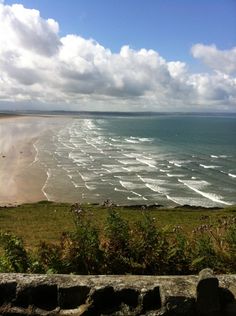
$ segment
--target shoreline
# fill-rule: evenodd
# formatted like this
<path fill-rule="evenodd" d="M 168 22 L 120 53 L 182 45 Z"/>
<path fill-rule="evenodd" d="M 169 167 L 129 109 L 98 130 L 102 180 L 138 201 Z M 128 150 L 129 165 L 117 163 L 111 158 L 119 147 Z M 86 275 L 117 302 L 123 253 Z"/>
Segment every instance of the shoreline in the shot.
<path fill-rule="evenodd" d="M 47 142 L 47 136 L 53 135 L 50 130 L 61 125 L 65 120 L 54 121 L 46 119 L 44 120 L 38 116 L 3 116 L 0 115 L 1 122 L 0 127 L 0 205 L 14 205 L 24 203 L 31 203 L 45 200 L 59 202 L 74 203 L 78 201 L 92 204 L 97 202 L 101 204 L 109 197 L 116 205 L 147 207 L 151 204 L 156 205 L 161 204 L 165 207 L 181 208 L 187 204 L 193 209 L 200 208 L 210 209 L 216 205 L 221 208 L 224 205 L 231 205 L 231 202 L 222 201 L 216 194 L 203 191 L 197 186 L 192 185 L 191 180 L 184 182 L 181 177 L 178 181 L 183 184 L 185 190 L 191 190 L 191 193 L 182 199 L 178 199 L 173 195 L 167 191 L 159 190 L 159 187 L 141 178 L 143 186 L 151 190 L 150 195 L 154 198 L 147 199 L 129 187 L 129 182 L 118 181 L 125 190 L 114 187 L 114 190 L 106 191 L 101 189 L 101 194 L 95 194 L 96 185 L 105 181 L 102 174 L 96 172 L 98 182 L 93 186 L 93 177 L 86 179 L 87 165 L 84 167 L 85 175 L 78 173 L 82 180 L 78 177 L 75 182 L 70 174 L 70 169 L 65 172 L 61 166 L 57 164 L 56 160 L 49 161 L 50 156 L 53 152 L 49 155 L 45 156 L 50 163 L 45 163 L 44 156 L 44 143 L 49 146 L 45 152 L 56 151 L 53 141 Z M 124 194 L 116 195 L 112 195 L 113 191 L 118 191 L 131 193 L 135 195 L 134 198 L 127 195 L 127 199 L 123 198 Z M 170 171 L 160 169 L 160 171 L 155 177 L 159 176 L 162 177 L 160 173 Z M 128 173 L 133 171 L 126 168 L 120 164 L 121 170 L 126 169 Z M 167 163 L 181 167 L 169 159 Z M 76 163 L 76 159 L 72 158 L 68 163 Z M 148 161 L 139 161 L 146 165 L 151 165 Z M 200 203 L 204 196 L 208 203 Z M 179 176 L 183 175 L 175 175 L 166 173 L 168 177 Z M 199 194 L 199 199 L 195 198 L 194 194 Z M 77 149 L 77 145 L 73 146 L 72 151 Z M 229 177 L 235 177 L 232 172 Z M 66 148 L 66 154 L 70 152 Z M 208 183 L 202 180 L 203 184 Z M 193 195 L 193 202 L 190 201 Z M 54 165 L 56 170 L 54 175 Z M 105 172 L 110 172 L 106 168 Z M 165 196 L 168 201 L 164 200 Z M 44 131 L 46 136 L 44 139 Z"/>
<path fill-rule="evenodd" d="M 23 203 L 34 202 L 44 199 L 44 196 L 41 190 L 43 184 L 42 173 L 41 169 L 41 175 L 38 169 L 32 164 L 35 159 L 35 155 L 33 147 L 34 139 L 14 145 L 5 155 L 1 156 L 0 177 L 0 183 L 2 184 L 0 190 L 0 205 L 14 205 Z"/>
<path fill-rule="evenodd" d="M 34 143 L 37 141 L 37 137 L 31 136 L 27 136 L 26 138 L 10 141 L 4 149 L 4 144 L 0 148 L 0 206 L 11 206 L 21 204 L 21 203 L 36 202 L 43 199 L 44 197 L 41 191 L 43 184 L 43 175 L 42 170 L 35 166 L 35 159 L 37 154 L 34 147 Z M 20 117 L 16 116 L 8 117 L 0 117 L 3 120 L 7 123 L 11 122 L 12 119 L 27 119 L 27 117 Z M 16 136 L 13 131 L 13 138 Z"/>

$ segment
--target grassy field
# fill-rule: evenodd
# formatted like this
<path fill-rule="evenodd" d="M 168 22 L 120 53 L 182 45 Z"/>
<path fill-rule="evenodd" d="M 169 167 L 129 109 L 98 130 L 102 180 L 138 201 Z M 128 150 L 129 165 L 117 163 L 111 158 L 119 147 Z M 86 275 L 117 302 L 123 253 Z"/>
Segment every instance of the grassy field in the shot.
<path fill-rule="evenodd" d="M 71 205 L 64 203 L 55 203 L 43 201 L 32 204 L 25 204 L 15 207 L 4 207 L 0 208 L 0 230 L 4 232 L 10 232 L 22 238 L 26 247 L 32 249 L 36 247 L 40 241 L 53 242 L 57 243 L 62 232 L 74 231 L 74 219 L 71 210 Z M 123 218 L 128 220 L 130 224 L 142 219 L 143 212 L 149 212 L 155 220 L 158 228 L 166 227 L 173 228 L 180 225 L 187 234 L 191 234 L 193 229 L 204 224 L 211 224 L 215 226 L 220 222 L 229 217 L 236 217 L 236 206 L 221 209 L 207 209 L 199 208 L 195 209 L 186 207 L 170 209 L 162 208 L 150 208 L 143 210 L 139 207 L 115 207 L 116 211 L 120 213 Z M 102 206 L 85 204 L 82 208 L 88 210 L 87 214 L 91 218 L 91 222 L 93 223 L 102 231 L 108 213 L 108 209 Z"/>

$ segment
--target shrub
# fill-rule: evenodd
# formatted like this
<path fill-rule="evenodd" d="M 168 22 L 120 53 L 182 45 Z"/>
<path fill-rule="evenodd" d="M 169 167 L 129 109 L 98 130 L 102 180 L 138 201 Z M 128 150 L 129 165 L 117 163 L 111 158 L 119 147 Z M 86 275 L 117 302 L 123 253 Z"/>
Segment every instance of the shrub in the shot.
<path fill-rule="evenodd" d="M 14 235 L 9 233 L 5 233 L 1 232 L 0 235 L 0 243 L 4 250 L 4 256 L 1 260 L 0 266 L 7 268 L 7 272 L 18 272 L 22 273 L 27 271 L 30 265 L 30 261 L 27 253 L 24 247 L 22 239 Z"/>
<path fill-rule="evenodd" d="M 166 259 L 168 244 L 166 237 L 165 231 L 158 231 L 155 220 L 149 213 L 145 212 L 144 211 L 142 220 L 136 223 L 133 233 L 131 252 L 135 262 L 140 265 L 140 269 L 139 273 L 144 274 L 157 274 L 165 270 L 166 263 Z"/>
<path fill-rule="evenodd" d="M 100 248 L 100 243 L 98 231 L 96 227 L 92 225 L 91 220 L 89 217 L 88 210 L 87 212 L 81 209 L 78 211 L 78 208 L 75 212 L 75 232 L 68 234 L 69 242 L 64 239 L 64 245 L 67 244 L 66 248 L 65 258 L 67 265 L 73 273 L 84 274 L 96 274 L 102 272 L 103 264 L 103 252 Z"/>
<path fill-rule="evenodd" d="M 116 274 L 120 274 L 129 273 L 131 264 L 130 251 L 129 242 L 130 244 L 130 229 L 127 221 L 121 218 L 117 212 L 113 210 L 109 210 L 109 213 L 105 227 L 105 237 L 106 241 L 104 245 L 105 257 L 105 265 L 108 273 Z"/>

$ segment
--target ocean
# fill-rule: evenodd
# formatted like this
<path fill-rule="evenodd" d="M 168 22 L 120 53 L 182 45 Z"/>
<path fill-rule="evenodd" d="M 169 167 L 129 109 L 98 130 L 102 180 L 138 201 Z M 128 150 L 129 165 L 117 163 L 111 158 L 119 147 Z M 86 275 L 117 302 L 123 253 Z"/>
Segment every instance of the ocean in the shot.
<path fill-rule="evenodd" d="M 114 203 L 123 205 L 134 204 L 158 204 L 166 206 L 188 205 L 209 207 L 218 206 L 224 206 L 236 204 L 236 115 L 159 115 L 137 116 L 101 116 L 97 115 L 66 118 L 52 118 L 58 121 L 53 127 L 44 131 L 34 144 L 36 156 L 32 164 L 40 164 L 48 175 L 42 189 L 46 199 L 59 201 L 100 203 L 107 199 L 111 199 Z"/>

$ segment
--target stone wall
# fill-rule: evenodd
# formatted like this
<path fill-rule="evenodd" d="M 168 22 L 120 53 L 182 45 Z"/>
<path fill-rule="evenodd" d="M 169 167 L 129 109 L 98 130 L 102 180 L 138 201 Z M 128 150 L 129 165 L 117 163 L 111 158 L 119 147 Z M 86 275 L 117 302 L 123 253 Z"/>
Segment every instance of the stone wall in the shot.
<path fill-rule="evenodd" d="M 211 270 L 205 269 L 197 276 L 103 276 L 45 275 L 11 274 L 0 274 L 0 315 L 81 315 L 85 316 L 110 315 L 122 315 L 126 316 L 139 315 L 164 315 L 225 316 L 236 316 L 236 275 L 224 275 L 214 276 Z"/>

